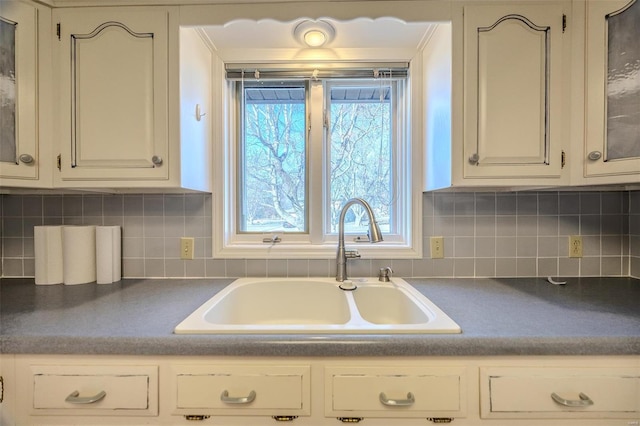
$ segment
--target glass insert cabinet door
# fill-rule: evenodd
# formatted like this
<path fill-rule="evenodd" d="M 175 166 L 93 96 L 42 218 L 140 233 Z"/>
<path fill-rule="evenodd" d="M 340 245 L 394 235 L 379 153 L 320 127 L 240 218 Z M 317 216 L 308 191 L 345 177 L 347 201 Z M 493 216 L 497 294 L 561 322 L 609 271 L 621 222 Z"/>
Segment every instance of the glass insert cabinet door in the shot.
<path fill-rule="evenodd" d="M 619 1 L 596 2 L 589 4 L 587 12 L 587 96 L 586 153 L 587 157 L 585 171 L 586 176 L 611 175 L 637 175 L 626 178 L 635 181 L 640 175 L 640 24 L 640 0 L 623 0 Z"/>
<path fill-rule="evenodd" d="M 16 135 L 17 137 L 16 120 L 17 116 L 16 109 L 16 71 L 15 54 L 16 42 L 15 44 L 17 23 L 4 18 L 0 17 L 0 106 L 2 114 L 0 114 L 0 161 L 5 162 L 15 162 L 17 157 L 16 154 Z"/>
<path fill-rule="evenodd" d="M 607 16 L 607 81 L 606 88 L 607 104 L 606 160 L 613 160 L 636 157 L 640 157 L 640 1 L 634 0 L 623 9 Z"/>
<path fill-rule="evenodd" d="M 0 178 L 37 178 L 36 156 L 37 142 L 36 89 L 37 63 L 36 36 L 37 16 L 35 8 L 23 3 L 2 1 L 0 7 Z"/>

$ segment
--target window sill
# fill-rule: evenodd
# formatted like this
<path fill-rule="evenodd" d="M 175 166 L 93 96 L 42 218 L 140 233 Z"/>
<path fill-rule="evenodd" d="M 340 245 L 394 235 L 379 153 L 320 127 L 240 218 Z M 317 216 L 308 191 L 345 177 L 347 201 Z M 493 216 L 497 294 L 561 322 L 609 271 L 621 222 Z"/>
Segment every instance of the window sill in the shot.
<path fill-rule="evenodd" d="M 221 259 L 328 259 L 335 258 L 338 244 L 313 244 L 283 243 L 258 245 L 254 244 L 236 244 L 213 248 L 213 257 Z M 378 244 L 356 243 L 346 243 L 347 249 L 356 249 L 364 259 L 413 259 L 422 258 L 422 247 L 411 247 L 404 245 L 383 242 Z"/>

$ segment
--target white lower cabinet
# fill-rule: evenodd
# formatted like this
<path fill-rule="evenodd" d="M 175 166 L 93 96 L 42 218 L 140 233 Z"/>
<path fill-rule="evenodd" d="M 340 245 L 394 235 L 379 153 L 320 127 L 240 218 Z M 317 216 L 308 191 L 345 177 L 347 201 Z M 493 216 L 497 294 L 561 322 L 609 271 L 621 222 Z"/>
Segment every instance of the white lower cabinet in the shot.
<path fill-rule="evenodd" d="M 15 388 L 15 372 L 13 360 L 13 355 L 4 355 L 0 354 L 0 425 L 5 426 L 11 426 L 15 425 L 15 416 L 16 412 L 15 407 L 15 398 L 14 394 Z"/>
<path fill-rule="evenodd" d="M 640 417 L 640 370 L 631 368 L 504 368 L 490 367 L 481 369 L 482 418 L 564 418 L 568 419 L 583 418 L 611 418 Z"/>
<path fill-rule="evenodd" d="M 33 400 L 31 415 L 58 415 L 121 416 L 154 416 L 158 414 L 158 374 L 156 366 L 123 366 L 101 365 L 78 366 L 72 365 L 32 365 L 31 370 L 31 383 L 29 400 Z"/>
<path fill-rule="evenodd" d="M 171 386 L 175 391 L 175 403 L 172 411 L 177 414 L 192 415 L 257 415 L 283 417 L 302 416 L 309 416 L 311 412 L 310 395 L 311 389 L 309 365 L 296 366 L 258 365 L 234 365 L 217 364 L 213 365 L 180 365 L 173 368 L 172 378 L 174 382 Z"/>
<path fill-rule="evenodd" d="M 446 367 L 432 368 L 426 367 L 372 366 L 370 367 L 326 367 L 325 372 L 325 416 L 330 417 L 352 418 L 371 417 L 433 417 L 460 418 L 466 416 L 466 372 L 464 367 Z"/>
<path fill-rule="evenodd" d="M 346 423 L 361 423 L 368 426 L 413 426 L 449 423 L 458 426 L 635 426 L 640 425 L 640 356 L 507 357 L 263 357 L 45 355 L 3 355 L 3 369 L 5 392 L 10 398 L 1 403 L 2 425 L 188 425 L 265 426 L 281 424 L 304 426 L 337 426 Z"/>

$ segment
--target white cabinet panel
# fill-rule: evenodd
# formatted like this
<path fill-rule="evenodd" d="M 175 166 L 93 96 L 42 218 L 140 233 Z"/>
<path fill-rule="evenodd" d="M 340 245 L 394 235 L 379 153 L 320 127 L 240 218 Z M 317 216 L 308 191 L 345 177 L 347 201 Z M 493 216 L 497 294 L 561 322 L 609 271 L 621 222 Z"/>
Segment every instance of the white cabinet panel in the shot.
<path fill-rule="evenodd" d="M 464 9 L 464 136 L 464 178 L 557 178 L 561 175 L 562 161 L 561 151 L 562 113 L 563 36 L 562 32 L 563 10 L 559 4 L 546 5 L 468 6 Z"/>
<path fill-rule="evenodd" d="M 169 175 L 168 161 L 169 123 L 168 106 L 169 81 L 168 72 L 169 50 L 168 11 L 162 8 L 126 9 L 107 8 L 103 9 L 67 9 L 54 12 L 54 21 L 59 23 L 60 39 L 55 41 L 55 67 L 60 85 L 59 107 L 61 146 L 61 174 L 63 180 L 83 180 L 167 179 Z"/>
<path fill-rule="evenodd" d="M 466 374 L 463 368 L 384 367 L 380 368 L 372 367 L 328 367 L 325 372 L 325 415 L 330 416 L 363 417 L 419 417 L 423 416 L 446 417 L 466 417 Z"/>
<path fill-rule="evenodd" d="M 158 414 L 158 372 L 156 366 L 115 366 L 103 365 L 81 366 L 59 365 L 32 365 L 31 370 L 31 406 L 33 415 L 82 415 L 153 416 Z"/>
<path fill-rule="evenodd" d="M 640 413 L 640 370 L 627 369 L 581 368 L 487 368 L 482 370 L 482 417 L 527 418 L 569 418 L 607 417 L 612 418 L 621 417 L 636 418 Z"/>
<path fill-rule="evenodd" d="M 0 355 L 0 424 L 4 426 L 11 426 L 15 425 L 16 410 L 15 409 L 15 379 L 14 356 L 9 354 Z"/>
<path fill-rule="evenodd" d="M 308 366 L 204 365 L 202 366 L 176 366 L 174 371 L 176 401 L 174 412 L 181 414 L 253 415 L 310 415 L 310 370 Z"/>
<path fill-rule="evenodd" d="M 154 33 L 135 33 L 123 24 L 116 22 L 109 22 L 99 26 L 90 34 L 72 34 L 72 91 L 74 95 L 72 101 L 72 166 L 80 168 L 89 167 L 133 167 L 150 168 L 155 166 L 151 160 L 156 150 L 154 143 L 154 45 Z M 126 66 L 118 59 L 126 60 Z"/>

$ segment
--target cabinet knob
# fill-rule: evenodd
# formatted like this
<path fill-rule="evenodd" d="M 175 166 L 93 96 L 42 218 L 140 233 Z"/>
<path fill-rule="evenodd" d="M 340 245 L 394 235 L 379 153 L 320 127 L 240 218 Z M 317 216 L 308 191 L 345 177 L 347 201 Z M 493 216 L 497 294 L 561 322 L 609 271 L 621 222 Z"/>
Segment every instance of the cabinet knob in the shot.
<path fill-rule="evenodd" d="M 602 153 L 599 151 L 593 151 L 588 154 L 588 159 L 593 161 L 597 161 L 598 160 L 602 157 Z"/>
<path fill-rule="evenodd" d="M 152 163 L 157 166 L 159 166 L 163 164 L 163 160 L 161 156 L 154 155 L 152 158 Z"/>
<path fill-rule="evenodd" d="M 34 160 L 33 156 L 29 154 L 22 154 L 19 156 L 19 160 L 23 163 L 27 164 L 31 164 Z"/>
<path fill-rule="evenodd" d="M 479 155 L 476 153 L 475 153 L 469 157 L 469 162 L 472 164 L 477 164 L 479 160 Z"/>

